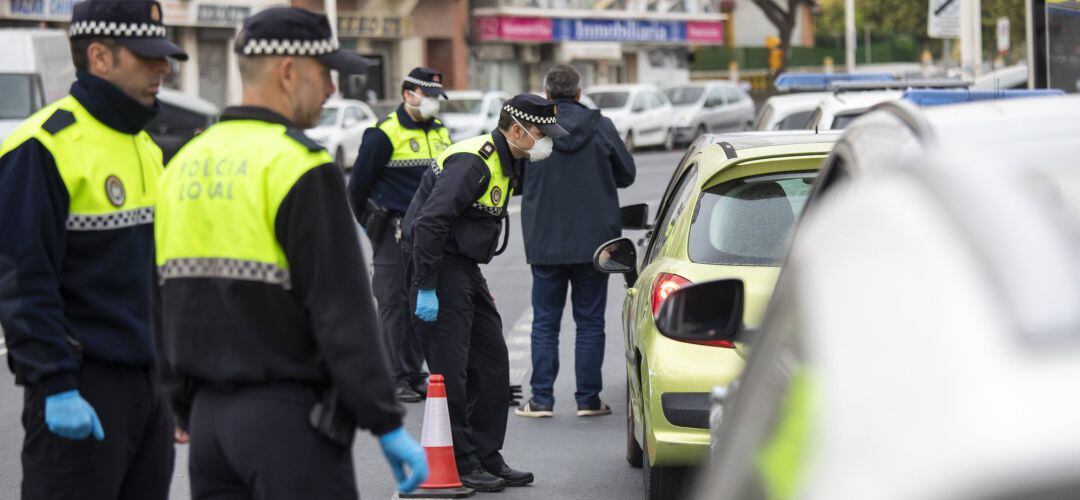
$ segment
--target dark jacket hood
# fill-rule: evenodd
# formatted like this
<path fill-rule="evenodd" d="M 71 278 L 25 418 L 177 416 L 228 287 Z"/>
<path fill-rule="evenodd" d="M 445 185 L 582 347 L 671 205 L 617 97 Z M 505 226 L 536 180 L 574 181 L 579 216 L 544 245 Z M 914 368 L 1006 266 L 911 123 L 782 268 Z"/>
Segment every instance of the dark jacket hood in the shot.
<path fill-rule="evenodd" d="M 587 145 L 597 131 L 602 116 L 599 110 L 592 110 L 573 100 L 560 98 L 555 100 L 557 107 L 557 122 L 569 133 L 565 137 L 554 140 L 554 150 L 565 152 L 575 152 Z"/>

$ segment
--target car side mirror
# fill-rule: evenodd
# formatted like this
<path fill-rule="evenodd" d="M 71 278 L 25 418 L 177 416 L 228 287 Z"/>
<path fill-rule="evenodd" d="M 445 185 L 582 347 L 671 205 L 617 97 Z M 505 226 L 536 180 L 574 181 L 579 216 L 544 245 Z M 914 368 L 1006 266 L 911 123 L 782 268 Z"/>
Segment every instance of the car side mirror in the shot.
<path fill-rule="evenodd" d="M 674 291 L 663 302 L 654 319 L 658 330 L 665 336 L 673 339 L 697 343 L 727 343 L 734 342 L 742 329 L 744 302 L 744 286 L 742 281 L 737 279 L 726 279 L 691 285 Z"/>
<path fill-rule="evenodd" d="M 647 204 L 635 204 L 620 208 L 621 227 L 624 229 L 639 230 L 646 230 L 652 228 L 648 221 L 649 213 L 649 208 Z"/>
<path fill-rule="evenodd" d="M 627 286 L 632 286 L 637 278 L 637 253 L 635 243 L 628 238 L 618 238 L 601 245 L 594 254 L 593 260 L 594 268 L 599 272 L 607 274 L 623 274 L 626 278 Z"/>

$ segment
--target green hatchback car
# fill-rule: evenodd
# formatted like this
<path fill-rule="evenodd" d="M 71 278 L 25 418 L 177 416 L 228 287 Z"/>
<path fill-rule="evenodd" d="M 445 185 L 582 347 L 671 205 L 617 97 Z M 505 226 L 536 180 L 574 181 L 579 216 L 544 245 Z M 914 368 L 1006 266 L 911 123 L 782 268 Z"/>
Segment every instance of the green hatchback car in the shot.
<path fill-rule="evenodd" d="M 646 499 L 676 498 L 683 487 L 688 466 L 698 465 L 708 453 L 710 394 L 715 386 L 727 386 L 741 374 L 746 353 L 743 345 L 726 341 L 687 340 L 666 337 L 656 328 L 655 315 L 670 292 L 692 283 L 728 278 L 740 279 L 744 284 L 744 327 L 757 328 L 772 293 L 793 223 L 797 220 L 821 164 L 839 135 L 801 131 L 703 135 L 690 146 L 674 173 L 659 204 L 656 220 L 649 225 L 646 204 L 623 208 L 624 229 L 648 229 L 645 237 L 636 244 L 629 238 L 616 239 L 598 248 L 593 265 L 602 272 L 626 275 L 627 287 L 622 313 L 627 379 L 626 451 L 629 464 L 643 468 Z M 639 262 L 638 244 L 644 252 Z"/>

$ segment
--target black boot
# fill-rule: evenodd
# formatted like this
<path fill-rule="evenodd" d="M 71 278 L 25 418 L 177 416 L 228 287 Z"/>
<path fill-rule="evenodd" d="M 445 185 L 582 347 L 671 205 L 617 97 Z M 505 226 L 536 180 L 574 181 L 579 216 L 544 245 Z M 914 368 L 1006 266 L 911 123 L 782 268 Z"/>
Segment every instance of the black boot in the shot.
<path fill-rule="evenodd" d="M 494 475 L 505 480 L 507 486 L 516 487 L 525 486 L 531 484 L 534 480 L 534 475 L 530 472 L 519 471 L 512 469 L 504 463 L 500 468 L 493 470 L 489 469 L 489 472 Z"/>
<path fill-rule="evenodd" d="M 507 487 L 507 482 L 503 479 L 489 473 L 481 466 L 469 472 L 460 475 L 461 482 L 466 486 L 480 492 L 495 492 L 502 491 Z"/>

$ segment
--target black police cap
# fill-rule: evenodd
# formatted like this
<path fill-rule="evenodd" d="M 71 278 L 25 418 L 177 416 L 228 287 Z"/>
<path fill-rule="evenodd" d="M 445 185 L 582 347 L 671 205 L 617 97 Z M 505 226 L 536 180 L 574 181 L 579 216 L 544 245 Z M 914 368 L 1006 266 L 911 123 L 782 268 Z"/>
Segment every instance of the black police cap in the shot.
<path fill-rule="evenodd" d="M 314 57 L 332 69 L 347 73 L 361 73 L 374 63 L 356 54 L 340 50 L 339 42 L 333 35 L 328 19 L 325 15 L 294 7 L 273 7 L 264 10 L 246 19 L 234 46 L 234 51 L 238 54 L 246 56 L 295 56 Z"/>
<path fill-rule="evenodd" d="M 150 58 L 170 57 L 185 62 L 189 55 L 166 38 L 166 29 L 162 22 L 162 9 L 158 2 L 150 0 L 86 0 L 73 5 L 69 36 L 73 39 L 97 37 L 114 39 L 139 56 Z"/>
<path fill-rule="evenodd" d="M 413 84 L 420 88 L 425 95 L 433 97 L 440 97 L 447 98 L 442 82 L 443 78 L 443 74 L 434 69 L 423 67 L 417 67 L 412 70 L 404 80 L 405 82 Z"/>
<path fill-rule="evenodd" d="M 531 93 L 523 93 L 515 96 L 506 102 L 502 109 L 518 120 L 536 125 L 546 136 L 555 139 L 567 136 L 568 132 L 557 123 L 556 106 L 554 102 Z"/>

